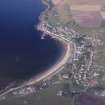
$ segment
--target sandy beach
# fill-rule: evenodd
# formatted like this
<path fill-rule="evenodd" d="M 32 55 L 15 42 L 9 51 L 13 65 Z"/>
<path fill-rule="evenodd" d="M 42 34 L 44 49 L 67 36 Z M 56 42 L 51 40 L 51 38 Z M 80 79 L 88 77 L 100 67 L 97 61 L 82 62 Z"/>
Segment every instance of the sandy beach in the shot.
<path fill-rule="evenodd" d="M 18 86 L 13 88 L 12 86 L 10 89 L 3 91 L 0 95 L 0 97 L 6 94 L 7 94 L 12 91 L 23 87 L 27 85 L 31 85 L 43 80 L 47 78 L 47 77 L 51 77 L 52 76 L 61 70 L 62 70 L 61 67 L 63 67 L 63 66 L 67 61 L 71 54 L 71 52 L 70 43 L 68 43 L 63 39 L 59 37 L 57 37 L 53 35 L 49 34 L 49 36 L 54 36 L 55 40 L 57 40 L 61 42 L 61 43 L 64 47 L 64 51 L 62 51 L 62 55 L 57 59 L 59 60 L 56 60 L 54 64 L 47 69 L 37 75 L 32 77 L 29 81 L 21 82 L 23 83 Z M 44 18 L 40 18 L 39 21 L 43 21 L 44 20 L 40 20 Z M 41 14 L 42 17 L 45 12 L 44 10 L 43 14 Z M 46 58 L 45 61 L 46 63 Z M 47 12 L 47 9 L 46 10 Z"/>
<path fill-rule="evenodd" d="M 69 47 L 72 45 L 69 45 L 71 44 L 66 41 L 64 41 L 66 40 L 60 37 L 56 37 L 58 36 L 54 35 L 50 32 L 46 31 L 39 27 L 39 28 L 37 28 L 38 30 L 43 32 L 43 31 L 48 35 L 55 38 L 55 40 L 56 40 L 60 41 L 63 45 L 64 46 L 64 50 L 60 58 L 56 61 L 54 65 L 53 65 L 49 68 L 47 70 L 43 70 L 45 71 L 37 75 L 31 79 L 25 84 L 29 85 L 36 84 L 36 83 L 45 79 L 54 75 L 55 73 L 60 71 L 61 70 L 63 69 L 59 69 L 68 61 L 69 56 L 70 57 L 72 50 L 71 52 L 72 48 Z M 46 6 L 47 4 L 47 9 L 40 15 L 39 19 L 40 23 L 43 21 L 43 15 L 48 11 L 49 7 L 49 5 L 46 1 L 42 0 L 42 1 Z M 40 24 L 38 24 L 38 26 L 40 26 Z"/>
<path fill-rule="evenodd" d="M 63 70 L 59 68 L 62 67 L 68 60 L 68 59 L 70 56 L 71 55 L 70 44 L 63 41 L 63 45 L 64 43 L 65 50 L 62 55 L 55 64 L 51 66 L 48 70 L 45 70 L 45 72 L 41 73 L 38 75 L 34 77 L 26 83 L 28 84 L 26 85 L 31 85 L 43 80 L 54 75 L 55 73 L 61 70 Z M 61 40 L 61 39 L 60 38 L 60 40 Z"/>
<path fill-rule="evenodd" d="M 32 85 L 37 83 L 41 81 L 47 79 L 45 78 L 51 77 L 58 72 L 62 70 L 63 69 L 59 69 L 68 61 L 69 58 L 72 54 L 73 49 L 70 43 L 65 42 L 65 41 L 58 38 L 56 39 L 59 40 L 63 43 L 63 44 L 65 48 L 65 50 L 62 55 L 58 60 L 59 61 L 55 61 L 57 62 L 48 69 L 44 71 L 46 72 L 43 72 L 38 75 L 37 75 L 28 81 L 24 83 L 20 86 L 15 88 L 12 88 L 0 94 L 0 98 L 1 97 L 7 94 L 12 91 L 16 90 L 23 87 L 27 85 Z"/>

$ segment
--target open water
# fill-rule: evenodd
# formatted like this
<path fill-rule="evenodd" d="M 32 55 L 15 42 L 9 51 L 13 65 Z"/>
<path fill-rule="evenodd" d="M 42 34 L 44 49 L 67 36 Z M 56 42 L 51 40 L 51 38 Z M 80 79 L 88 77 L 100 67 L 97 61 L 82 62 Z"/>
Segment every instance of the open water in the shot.
<path fill-rule="evenodd" d="M 43 5 L 41 0 L 0 0 L 0 89 L 3 88 L 8 85 L 15 81 L 19 81 L 23 80 L 28 79 L 37 74 L 44 71 L 47 68 L 54 64 L 61 55 L 62 55 L 63 47 L 61 43 L 49 37 L 44 40 L 41 40 L 40 36 L 41 38 L 42 33 L 37 31 L 35 28 L 37 25 L 39 21 L 38 18 L 41 12 L 45 10 L 45 5 Z"/>

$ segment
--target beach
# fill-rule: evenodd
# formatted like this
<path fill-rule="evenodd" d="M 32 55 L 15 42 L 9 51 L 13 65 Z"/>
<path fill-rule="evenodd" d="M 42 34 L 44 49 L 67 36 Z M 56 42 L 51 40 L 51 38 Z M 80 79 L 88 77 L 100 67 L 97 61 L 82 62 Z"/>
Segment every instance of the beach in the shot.
<path fill-rule="evenodd" d="M 72 54 L 73 48 L 72 49 L 72 44 L 68 43 L 66 43 L 66 42 L 62 40 L 62 44 L 64 45 L 65 49 L 65 51 L 63 52 L 61 57 L 57 60 L 55 64 L 49 67 L 49 69 L 45 70 L 41 73 L 40 73 L 32 78 L 28 81 L 24 82 L 23 84 L 19 86 L 14 88 L 10 88 L 10 89 L 0 94 L 0 98 L 1 97 L 7 94 L 12 91 L 19 89 L 27 85 L 33 85 L 48 78 L 50 78 L 58 72 L 59 72 L 64 69 L 60 68 L 63 67 L 66 63 Z"/>
<path fill-rule="evenodd" d="M 55 64 L 51 66 L 48 70 L 44 70 L 44 72 L 43 72 L 38 75 L 37 75 L 27 82 L 27 85 L 30 85 L 35 84 L 49 77 L 52 77 L 55 73 L 60 71 L 61 70 L 63 69 L 60 69 L 68 60 L 71 54 L 71 51 L 70 44 L 65 42 L 64 40 L 63 42 L 62 42 L 65 48 L 65 50 L 62 55 Z M 60 40 L 61 42 L 61 39 Z"/>
<path fill-rule="evenodd" d="M 40 21 L 37 27 L 37 30 L 45 33 L 50 36 L 56 40 L 58 40 L 60 43 L 61 41 L 61 43 L 64 47 L 64 51 L 62 53 L 61 57 L 59 57 L 59 59 L 55 62 L 56 63 L 51 66 L 46 70 L 43 71 L 45 72 L 42 72 L 37 75 L 28 81 L 26 84 L 29 85 L 35 84 L 46 79 L 47 78 L 51 77 L 55 74 L 61 70 L 63 69 L 60 69 L 61 67 L 65 65 L 69 58 L 71 54 L 72 50 L 70 42 L 68 42 L 64 39 L 66 38 L 61 37 L 63 38 L 57 36 L 51 32 L 47 31 L 49 30 L 44 30 L 44 28 L 40 27 L 43 23 L 41 22 L 45 21 L 43 19 L 43 15 L 45 15 L 45 14 L 49 9 L 50 7 L 48 3 L 44 0 L 42 0 L 43 4 L 47 5 L 47 7 L 45 11 L 41 13 L 41 15 L 39 17 L 39 21 Z"/>
<path fill-rule="evenodd" d="M 10 31 L 6 30 L 5 31 L 5 36 L 3 33 L 3 37 L 1 34 L 1 48 L 3 48 L 1 54 L 1 79 L 3 82 L 0 81 L 3 88 L 1 90 L 0 96 L 6 94 L 11 91 L 18 89 L 27 85 L 28 84 L 34 84 L 47 78 L 48 77 L 53 76 L 55 73 L 60 71 L 62 66 L 66 63 L 70 55 L 70 44 L 61 38 L 54 35 L 50 35 L 52 34 L 47 32 L 48 36 L 54 37 L 54 39 L 49 38 L 44 40 L 41 40 L 40 36 L 43 31 L 40 30 L 40 32 L 35 29 L 34 30 L 34 26 L 37 26 L 39 22 L 43 21 L 43 18 L 39 17 L 40 16 L 38 15 L 43 16 L 47 8 L 45 9 L 44 5 L 40 5 L 40 4 L 39 0 L 30 2 L 30 6 L 28 3 L 24 3 L 24 1 L 20 2 L 22 0 L 18 1 L 18 4 L 22 3 L 21 7 L 23 11 L 20 9 L 18 13 L 16 13 L 17 9 L 16 7 L 17 3 L 13 2 L 14 3 L 14 7 L 10 6 L 12 5 L 12 0 L 9 6 L 13 7 L 8 10 L 9 16 L 8 20 L 9 19 L 11 21 L 7 21 L 7 19 L 4 15 L 4 18 L 1 19 L 1 25 L 5 23 L 4 28 L 10 24 L 11 24 L 9 28 Z M 28 6 L 31 8 L 25 8 L 23 9 L 24 6 Z M 3 80 L 2 77 L 2 71 L 4 74 Z M 35 6 L 33 2 L 37 3 L 36 4 Z M 7 11 L 4 13 L 7 14 Z M 3 85 L 5 82 L 5 86 Z M 20 17 L 24 17 L 25 15 L 25 18 Z M 24 23 L 24 19 L 25 19 L 25 22 Z M 15 29 L 14 30 L 14 31 L 11 30 Z M 18 19 L 17 17 L 18 14 Z"/>

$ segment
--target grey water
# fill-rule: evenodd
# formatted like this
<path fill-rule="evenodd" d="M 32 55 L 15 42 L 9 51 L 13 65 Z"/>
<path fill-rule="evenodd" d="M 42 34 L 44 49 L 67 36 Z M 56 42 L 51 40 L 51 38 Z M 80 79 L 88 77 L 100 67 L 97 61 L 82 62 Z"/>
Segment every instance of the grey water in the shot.
<path fill-rule="evenodd" d="M 45 10 L 46 6 L 44 4 L 43 5 L 41 0 L 0 0 L 0 89 L 1 89 L 7 86 L 13 82 L 24 81 L 22 80 L 27 80 L 39 73 L 42 72 L 55 63 L 62 54 L 63 48 L 62 44 L 60 42 L 49 37 L 43 40 L 41 40 L 41 37 L 42 33 L 36 30 L 35 26 L 36 27 L 39 21 L 38 18 L 40 16 L 41 12 Z"/>

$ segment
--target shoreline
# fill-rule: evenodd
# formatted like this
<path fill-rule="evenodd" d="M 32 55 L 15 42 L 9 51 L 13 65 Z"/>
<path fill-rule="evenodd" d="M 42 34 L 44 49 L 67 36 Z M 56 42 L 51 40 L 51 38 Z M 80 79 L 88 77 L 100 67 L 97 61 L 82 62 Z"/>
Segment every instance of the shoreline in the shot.
<path fill-rule="evenodd" d="M 47 11 L 48 13 L 48 11 L 50 7 L 48 3 L 44 0 L 41 0 L 42 4 L 46 6 L 44 11 L 41 12 L 39 18 L 38 16 L 39 21 L 38 25 L 37 24 L 37 28 L 40 23 L 42 20 L 43 22 L 43 16 L 44 16 Z"/>
<path fill-rule="evenodd" d="M 29 85 L 36 84 L 38 82 L 42 81 L 47 78 L 47 77 L 52 76 L 57 72 L 61 71 L 63 69 L 59 69 L 65 64 L 67 63 L 65 62 L 67 62 L 69 58 L 72 54 L 71 55 L 73 48 L 72 50 L 72 45 L 71 47 L 72 43 L 71 45 L 69 41 L 69 43 L 64 39 L 60 37 L 55 36 L 57 35 L 52 35 L 54 34 L 50 32 L 50 33 L 46 31 L 46 34 L 52 37 L 53 38 L 55 39 L 53 40 L 58 40 L 62 45 L 63 47 L 64 45 L 64 50 L 66 50 L 62 52 L 62 54 L 55 63 L 43 72 L 38 74 L 30 79 L 28 79 L 30 80 L 23 83 L 19 86 L 14 88 L 10 88 L 10 89 L 0 94 L 0 97 L 12 91 L 23 87 Z M 36 26 L 38 27 L 41 23 L 43 20 L 43 15 L 48 11 L 50 7 L 48 3 L 44 0 L 41 0 L 43 4 L 47 6 L 47 8 L 43 11 L 42 12 L 39 17 L 39 24 Z M 43 30 L 37 28 L 38 32 L 39 31 L 43 32 Z"/>
<path fill-rule="evenodd" d="M 73 44 L 69 44 L 65 43 L 65 41 L 60 42 L 64 45 L 65 49 L 65 50 L 62 55 L 57 61 L 56 63 L 52 65 L 52 68 L 50 65 L 49 69 L 45 70 L 45 72 L 43 72 L 30 79 L 30 80 L 25 82 L 21 85 L 17 87 L 13 88 L 11 88 L 8 90 L 0 94 L 0 98 L 5 95 L 12 91 L 19 89 L 21 89 L 23 87 L 27 86 L 34 85 L 39 82 L 44 80 L 49 77 L 51 77 L 56 73 L 62 70 L 61 67 L 67 62 L 69 58 L 72 54 L 71 55 L 72 51 L 72 46 L 71 45 Z"/>
<path fill-rule="evenodd" d="M 27 80 L 26 85 L 32 85 L 44 80 L 45 79 L 52 76 L 53 75 L 57 72 L 61 70 L 59 70 L 65 63 L 66 65 L 66 63 L 71 55 L 72 50 L 73 49 L 69 47 L 71 46 L 70 41 L 69 43 L 64 39 L 60 37 L 58 37 L 52 33 L 47 31 L 48 30 L 44 30 L 40 27 L 43 21 L 43 16 L 47 13 L 45 12 L 49 12 L 48 11 L 50 7 L 48 3 L 44 0 L 42 0 L 42 3 L 48 7 L 45 9 L 45 11 L 43 11 L 39 17 L 39 24 L 37 26 L 37 30 L 42 32 L 46 32 L 44 33 L 52 37 L 53 38 L 55 39 L 53 40 L 58 40 L 64 47 L 65 52 L 64 50 L 62 54 L 60 58 L 59 56 L 59 59 L 51 66 L 47 69 L 40 73 L 35 76 L 28 81 Z"/>
<path fill-rule="evenodd" d="M 60 42 L 62 43 L 63 43 L 63 44 L 65 48 L 64 47 L 65 50 L 61 56 L 56 62 L 56 63 L 49 67 L 48 69 L 44 70 L 44 72 L 42 72 L 37 75 L 28 81 L 27 81 L 26 85 L 32 85 L 44 80 L 49 77 L 51 77 L 57 72 L 61 71 L 63 69 L 60 69 L 61 67 L 65 65 L 65 64 L 68 60 L 71 54 L 70 54 L 72 49 L 70 48 L 70 44 L 65 43 L 66 42 Z"/>

